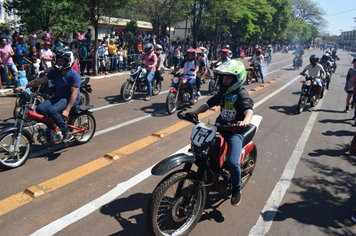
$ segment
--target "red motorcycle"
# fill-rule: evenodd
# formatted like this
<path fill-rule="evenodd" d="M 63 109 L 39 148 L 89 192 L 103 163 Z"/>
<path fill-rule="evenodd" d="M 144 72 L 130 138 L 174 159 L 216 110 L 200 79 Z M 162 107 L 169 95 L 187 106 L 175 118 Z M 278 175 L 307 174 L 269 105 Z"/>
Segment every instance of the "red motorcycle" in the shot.
<path fill-rule="evenodd" d="M 242 127 L 227 125 L 210 125 L 199 121 L 197 116 L 189 113 L 182 114 L 182 111 L 178 113 L 178 118 L 195 124 L 191 134 L 191 149 L 186 153 L 182 153 L 171 156 L 163 160 L 153 167 L 151 171 L 152 175 L 157 175 L 161 176 L 169 172 L 178 166 L 183 165 L 182 169 L 172 172 L 161 181 L 154 190 L 149 201 L 146 216 L 146 221 L 147 227 L 151 235 L 161 236 L 168 235 L 188 235 L 193 229 L 199 221 L 205 206 L 209 191 L 225 193 L 225 197 L 227 197 L 227 192 L 231 187 L 231 178 L 227 162 L 228 145 L 222 136 L 218 133 L 219 131 L 239 133 L 243 134 L 243 147 L 240 158 L 241 176 L 241 187 L 243 188 L 249 180 L 255 168 L 257 157 L 257 148 L 252 140 L 262 119 L 262 116 L 254 116 L 249 127 Z M 196 167 L 192 168 L 194 163 Z"/>
<path fill-rule="evenodd" d="M 34 107 L 37 102 L 39 89 L 30 95 L 27 92 L 21 91 L 19 95 L 19 103 L 23 107 L 17 115 L 14 126 L 3 129 L 0 134 L 0 167 L 6 169 L 10 169 L 18 167 L 24 164 L 31 154 L 33 144 L 35 143 L 34 137 L 34 133 L 38 132 L 37 141 L 41 144 L 59 144 L 62 140 L 62 135 L 60 130 L 53 121 L 43 115 L 33 112 Z M 74 142 L 78 144 L 83 144 L 88 142 L 94 135 L 96 127 L 96 121 L 89 109 L 93 107 L 89 105 L 84 105 L 73 108 L 70 113 L 66 123 L 74 137 L 75 137 Z M 40 122 L 47 125 L 52 128 L 42 128 L 41 125 L 37 128 L 32 124 Z"/>
<path fill-rule="evenodd" d="M 166 99 L 166 107 L 167 111 L 169 114 L 173 114 L 177 109 L 179 103 L 188 103 L 191 105 L 197 104 L 196 103 L 198 99 L 198 96 L 194 95 L 194 99 L 192 101 L 189 89 L 189 80 L 185 78 L 183 74 L 179 73 L 178 73 L 176 74 L 175 74 L 172 80 L 172 85 L 173 87 L 169 92 Z M 195 82 L 194 85 L 194 90 L 193 94 L 195 94 L 196 89 L 195 86 Z"/>

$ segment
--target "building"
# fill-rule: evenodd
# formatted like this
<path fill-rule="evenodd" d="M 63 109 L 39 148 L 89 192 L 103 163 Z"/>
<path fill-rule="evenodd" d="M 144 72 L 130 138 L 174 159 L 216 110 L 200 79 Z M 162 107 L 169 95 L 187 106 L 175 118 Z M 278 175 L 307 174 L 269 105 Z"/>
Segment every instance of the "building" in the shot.
<path fill-rule="evenodd" d="M 0 0 L 0 23 L 15 23 L 15 28 L 17 25 L 18 20 L 19 22 L 19 17 L 15 14 L 10 14 L 6 13 L 6 11 L 4 7 L 4 3 L 8 1 L 6 0 Z"/>
<path fill-rule="evenodd" d="M 177 23 L 173 25 L 174 27 L 174 29 L 172 33 L 172 39 L 175 40 L 179 37 L 182 40 L 192 36 L 192 29 L 193 21 L 190 19 L 188 18 L 184 20 Z"/>
<path fill-rule="evenodd" d="M 356 46 L 356 31 L 355 29 L 352 31 L 345 31 L 341 32 L 340 43 L 341 46 Z"/>

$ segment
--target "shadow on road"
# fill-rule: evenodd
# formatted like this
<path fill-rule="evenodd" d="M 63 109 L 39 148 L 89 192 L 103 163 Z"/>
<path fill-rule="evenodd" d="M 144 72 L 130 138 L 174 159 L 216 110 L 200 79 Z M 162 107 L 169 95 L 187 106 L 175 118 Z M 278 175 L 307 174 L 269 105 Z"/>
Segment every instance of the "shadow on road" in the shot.
<path fill-rule="evenodd" d="M 273 110 L 276 110 L 278 112 L 283 113 L 287 115 L 297 115 L 297 105 L 292 105 L 294 106 L 270 106 L 269 108 Z M 308 108 L 306 108 L 304 112 L 308 110 Z"/>

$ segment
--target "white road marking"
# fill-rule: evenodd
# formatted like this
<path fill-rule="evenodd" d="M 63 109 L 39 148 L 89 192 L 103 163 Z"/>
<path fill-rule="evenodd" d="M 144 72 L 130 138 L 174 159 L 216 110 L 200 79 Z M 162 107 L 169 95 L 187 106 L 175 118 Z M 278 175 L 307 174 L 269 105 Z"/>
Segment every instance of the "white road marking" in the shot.
<path fill-rule="evenodd" d="M 253 226 L 249 233 L 249 236 L 259 236 L 267 234 L 272 224 L 277 211 L 284 196 L 287 190 L 290 186 L 292 180 L 299 161 L 301 157 L 308 139 L 309 137 L 318 114 L 318 112 L 312 112 L 311 116 L 308 121 L 304 129 L 300 138 L 297 143 L 295 148 L 289 160 L 279 181 L 276 185 L 265 205 L 254 227 Z M 316 108 L 320 107 L 323 101 L 322 98 Z"/>
<path fill-rule="evenodd" d="M 134 176 L 128 180 L 124 182 L 120 183 L 114 188 L 105 194 L 98 198 L 76 210 L 62 217 L 40 229 L 34 232 L 31 236 L 46 236 L 53 235 L 58 232 L 77 221 L 85 217 L 98 209 L 104 205 L 112 201 L 131 188 L 151 176 L 151 170 L 154 166 L 154 165 Z M 179 153 L 186 152 L 190 147 L 190 145 L 187 145 L 172 155 Z"/>
<path fill-rule="evenodd" d="M 102 206 L 112 201 L 131 188 L 148 178 L 151 174 L 150 172 L 154 165 L 153 165 L 130 179 L 124 182 L 118 184 L 115 188 L 98 198 L 78 209 L 56 220 L 33 233 L 31 236 L 45 236 L 52 235 L 60 231 L 68 226 L 85 217 L 101 207 Z M 299 78 L 298 76 L 279 89 L 267 96 L 263 99 L 255 104 L 254 108 L 256 108 L 265 102 L 272 97 L 280 92 Z M 187 150 L 190 146 L 189 144 L 175 153 L 174 154 L 183 152 Z M 149 117 L 152 115 L 148 115 Z"/>

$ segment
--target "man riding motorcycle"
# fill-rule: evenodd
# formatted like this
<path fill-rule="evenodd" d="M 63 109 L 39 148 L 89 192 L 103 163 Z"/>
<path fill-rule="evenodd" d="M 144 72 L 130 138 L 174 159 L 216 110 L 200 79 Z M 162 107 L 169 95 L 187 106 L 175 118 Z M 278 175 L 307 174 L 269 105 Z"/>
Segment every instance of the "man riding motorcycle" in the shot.
<path fill-rule="evenodd" d="M 54 70 L 52 70 L 46 75 L 31 81 L 25 86 L 19 87 L 15 90 L 23 90 L 28 87 L 35 87 L 38 85 L 45 83 L 50 80 L 54 80 L 56 85 L 56 92 L 54 96 L 38 105 L 36 109 L 37 113 L 48 115 L 58 127 L 61 131 L 63 135 L 62 141 L 66 143 L 74 139 L 74 136 L 70 133 L 67 125 L 64 120 L 68 118 L 70 110 L 78 104 L 80 99 L 80 95 L 79 90 L 81 81 L 81 77 L 78 72 L 71 68 L 75 60 L 72 51 L 67 47 L 57 51 L 56 54 L 57 62 L 54 66 Z"/>
<path fill-rule="evenodd" d="M 264 58 L 262 54 L 262 50 L 261 49 L 257 49 L 255 54 L 252 59 L 256 63 L 261 76 L 262 82 L 262 83 L 266 82 L 264 80 L 262 69 L 262 62 Z"/>
<path fill-rule="evenodd" d="M 244 83 L 246 76 L 246 71 L 242 61 L 229 61 L 218 67 L 215 72 L 218 74 L 220 86 L 219 92 L 211 98 L 204 104 L 195 111 L 191 113 L 197 114 L 206 112 L 210 108 L 214 106 L 221 106 L 221 113 L 217 119 L 217 123 L 222 124 L 231 124 L 245 127 L 249 125 L 253 115 L 253 102 L 246 90 L 242 86 Z M 234 133 L 221 132 L 221 134 L 227 142 L 229 147 L 228 164 L 231 175 L 233 188 L 231 202 L 232 205 L 238 205 L 241 200 L 241 170 L 239 164 L 239 159 L 241 154 L 243 135 Z"/>
<path fill-rule="evenodd" d="M 179 69 L 184 68 L 184 78 L 188 79 L 189 81 L 189 87 L 190 91 L 191 103 L 193 103 L 195 98 L 194 97 L 194 85 L 196 78 L 196 76 L 199 70 L 199 62 L 200 61 L 196 60 L 196 50 L 192 48 L 191 48 L 187 50 L 187 59 L 184 60 L 173 72 L 174 75 Z"/>
<path fill-rule="evenodd" d="M 325 79 L 326 74 L 323 68 L 320 64 L 318 64 L 319 59 L 318 55 L 314 54 L 309 57 L 310 62 L 300 74 L 303 75 L 304 75 L 307 70 L 310 77 L 311 76 L 315 77 L 320 75 L 320 71 L 322 79 Z M 320 100 L 318 100 L 321 93 L 322 88 L 322 84 L 320 79 L 316 79 L 315 82 L 317 83 L 318 89 L 315 100 L 315 105 L 317 105 L 319 101 Z M 302 86 L 302 90 L 304 85 L 304 83 Z"/>
<path fill-rule="evenodd" d="M 154 79 L 155 75 L 157 62 L 158 60 L 156 54 L 152 51 L 154 51 L 154 46 L 150 43 L 149 43 L 145 45 L 144 49 L 145 55 L 144 53 L 141 57 L 134 61 L 134 65 L 141 61 L 144 61 L 146 70 L 147 70 L 146 76 L 147 94 L 148 92 L 146 99 L 145 97 L 145 101 L 147 101 L 151 100 L 152 94 L 152 80 Z"/>
<path fill-rule="evenodd" d="M 319 62 L 319 64 L 321 64 L 326 73 L 326 89 L 329 90 L 329 86 L 333 70 L 333 66 L 331 62 L 330 61 L 330 55 L 326 53 L 322 56 L 322 57 Z"/>

